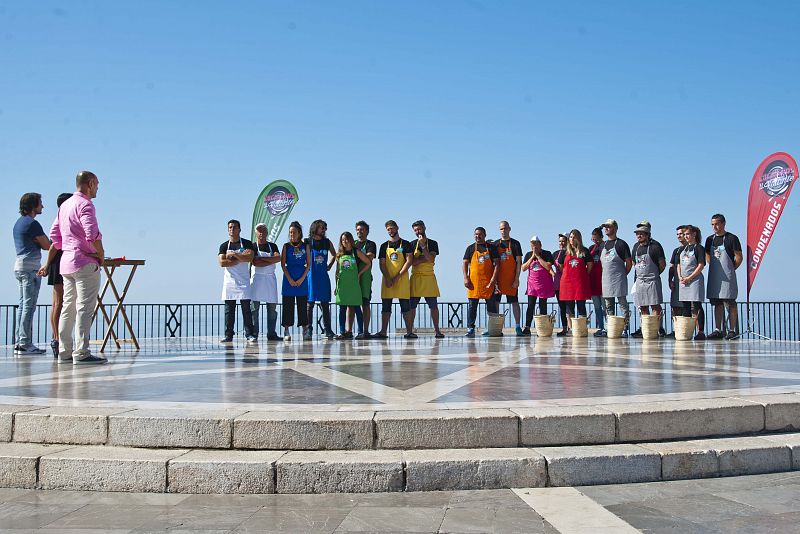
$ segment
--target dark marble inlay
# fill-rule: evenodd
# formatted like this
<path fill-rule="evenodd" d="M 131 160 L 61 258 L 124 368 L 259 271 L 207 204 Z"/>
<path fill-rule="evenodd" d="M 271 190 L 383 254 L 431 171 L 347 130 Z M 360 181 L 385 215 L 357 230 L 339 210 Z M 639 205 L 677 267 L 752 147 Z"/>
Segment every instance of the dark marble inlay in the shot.
<path fill-rule="evenodd" d="M 610 371 L 587 369 L 569 369 L 526 367 L 508 367 L 438 398 L 437 402 L 494 401 L 532 400 L 566 398 L 575 398 L 674 393 L 730 389 L 800 385 L 800 378 L 796 380 L 761 378 L 744 376 L 732 377 L 713 375 L 683 375 L 630 372 L 624 370 Z"/>
<path fill-rule="evenodd" d="M 377 401 L 304 375 L 290 369 L 275 369 L 243 373 L 228 373 L 162 377 L 144 377 L 140 380 L 67 382 L 48 384 L 34 384 L 0 388 L 0 395 L 85 400 L 113 400 L 214 403 L 322 404 L 348 403 L 352 404 L 373 403 Z M 110 370 L 114 370 L 114 365 L 105 367 Z"/>
<path fill-rule="evenodd" d="M 385 362 L 379 363 L 336 365 L 328 365 L 331 369 L 387 386 L 404 391 L 450 374 L 468 367 L 468 364 L 425 362 Z"/>

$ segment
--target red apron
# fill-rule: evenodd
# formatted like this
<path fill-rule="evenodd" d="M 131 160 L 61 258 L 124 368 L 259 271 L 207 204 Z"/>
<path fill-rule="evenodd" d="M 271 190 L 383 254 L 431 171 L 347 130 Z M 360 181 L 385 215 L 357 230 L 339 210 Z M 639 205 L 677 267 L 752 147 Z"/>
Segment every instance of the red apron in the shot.
<path fill-rule="evenodd" d="M 516 260 L 511 245 L 510 239 L 505 247 L 502 245 L 502 241 L 498 241 L 498 252 L 500 257 L 499 261 L 498 276 L 498 288 L 500 293 L 504 295 L 509 295 L 516 296 L 518 293 L 518 288 L 513 288 L 513 283 L 516 277 Z"/>
<path fill-rule="evenodd" d="M 583 301 L 591 299 L 591 290 L 589 276 L 587 269 L 587 260 L 591 262 L 591 256 L 581 257 L 572 256 L 567 254 L 565 260 L 560 289 L 560 300 L 567 300 Z"/>
<path fill-rule="evenodd" d="M 485 252 L 482 253 L 478 251 L 478 245 L 476 244 L 470 263 L 469 277 L 473 285 L 473 289 L 468 289 L 467 295 L 469 299 L 489 299 L 493 297 L 494 287 L 485 287 L 490 284 L 494 268 L 489 251 L 489 244 L 485 245 Z"/>
<path fill-rule="evenodd" d="M 601 254 L 603 247 L 603 243 L 593 245 L 590 252 L 593 262 L 592 270 L 589 274 L 590 280 L 591 296 L 602 296 L 602 271 Z"/>

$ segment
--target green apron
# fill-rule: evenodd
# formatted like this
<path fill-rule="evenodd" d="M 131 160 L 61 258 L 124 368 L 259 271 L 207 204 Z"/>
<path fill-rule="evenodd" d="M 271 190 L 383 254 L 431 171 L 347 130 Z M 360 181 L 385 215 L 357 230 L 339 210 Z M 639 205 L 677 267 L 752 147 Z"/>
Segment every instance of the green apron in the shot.
<path fill-rule="evenodd" d="M 336 304 L 347 306 L 360 306 L 362 302 L 362 295 L 358 277 L 358 267 L 355 253 L 351 254 L 344 254 L 337 258 L 338 266 L 338 272 L 336 290 Z"/>

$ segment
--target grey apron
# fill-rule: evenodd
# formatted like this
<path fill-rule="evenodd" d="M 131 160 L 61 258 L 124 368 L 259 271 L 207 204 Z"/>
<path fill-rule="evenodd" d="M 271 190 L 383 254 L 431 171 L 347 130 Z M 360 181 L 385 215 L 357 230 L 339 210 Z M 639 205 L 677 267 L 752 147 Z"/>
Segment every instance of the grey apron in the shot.
<path fill-rule="evenodd" d="M 679 295 L 679 287 L 680 283 L 679 280 L 678 269 L 680 262 L 681 253 L 685 250 L 686 246 L 682 246 L 675 249 L 671 258 L 676 262 L 674 265 L 674 277 L 673 281 L 674 287 L 671 291 L 670 300 L 671 307 L 680 307 L 682 301 Z M 687 274 L 686 271 L 683 272 Z"/>
<path fill-rule="evenodd" d="M 713 246 L 713 237 L 712 240 L 712 246 L 709 252 L 710 257 L 708 287 L 707 294 L 710 299 L 730 299 L 735 300 L 738 295 L 738 287 L 734 264 L 727 252 L 725 248 L 725 238 L 727 231 L 722 237 L 722 244 L 718 246 Z"/>
<path fill-rule="evenodd" d="M 635 283 L 635 302 L 637 306 L 647 306 L 660 305 L 663 301 L 661 279 L 658 265 L 656 265 L 649 253 L 650 245 L 649 242 L 643 255 L 638 254 L 642 247 L 637 247 L 637 254 L 635 258 L 635 268 L 636 272 Z"/>
<path fill-rule="evenodd" d="M 684 302 L 702 302 L 705 298 L 705 291 L 704 276 L 701 270 L 698 276 L 687 285 L 682 284 L 678 281 L 680 300 Z M 693 273 L 699 263 L 694 255 L 695 245 L 688 245 L 680 252 L 680 272 L 683 276 L 687 276 Z"/>
<path fill-rule="evenodd" d="M 602 296 L 607 298 L 616 297 L 622 297 L 628 295 L 628 283 L 625 262 L 616 252 L 615 246 L 613 246 L 609 249 L 603 248 L 601 253 L 602 275 L 601 279 L 602 283 Z"/>

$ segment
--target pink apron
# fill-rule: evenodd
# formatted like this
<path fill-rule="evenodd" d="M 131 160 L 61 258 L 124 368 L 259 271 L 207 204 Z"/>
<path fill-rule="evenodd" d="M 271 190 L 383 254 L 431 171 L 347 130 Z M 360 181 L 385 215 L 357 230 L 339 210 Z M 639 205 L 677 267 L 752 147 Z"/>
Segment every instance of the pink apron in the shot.
<path fill-rule="evenodd" d="M 541 266 L 538 260 L 534 260 L 529 266 L 527 288 L 526 295 L 541 298 L 549 298 L 554 296 L 555 292 L 553 278 L 550 273 Z"/>

